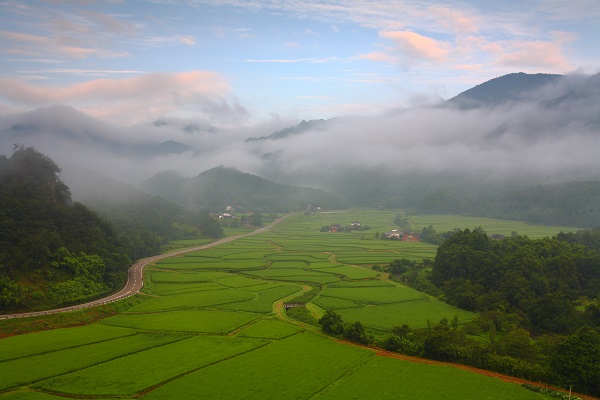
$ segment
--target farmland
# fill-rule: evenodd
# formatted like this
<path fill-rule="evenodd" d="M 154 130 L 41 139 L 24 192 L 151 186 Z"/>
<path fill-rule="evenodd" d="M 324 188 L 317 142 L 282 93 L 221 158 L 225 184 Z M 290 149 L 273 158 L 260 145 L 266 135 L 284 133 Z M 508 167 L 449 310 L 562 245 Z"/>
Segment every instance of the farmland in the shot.
<path fill-rule="evenodd" d="M 392 229 L 396 211 L 357 210 L 352 212 L 311 216 L 297 214 L 268 232 L 234 241 L 209 249 L 163 260 L 146 268 L 144 292 L 125 311 L 88 326 L 51 330 L 0 339 L 0 400 L 22 399 L 47 400 L 67 397 L 90 398 L 193 399 L 201 393 L 204 398 L 389 398 L 436 398 L 545 399 L 542 395 L 527 390 L 518 385 L 445 366 L 425 365 L 377 356 L 375 350 L 342 344 L 317 332 L 315 328 L 275 319 L 274 303 L 284 298 L 291 299 L 314 287 L 318 293 L 308 307 L 317 318 L 326 310 L 335 310 L 347 321 L 360 321 L 371 333 L 389 332 L 393 326 L 405 324 L 418 328 L 441 319 L 457 316 L 460 323 L 469 321 L 474 315 L 390 280 L 369 267 L 401 258 L 420 260 L 434 257 L 436 247 L 430 244 L 376 240 L 374 233 Z M 319 228 L 333 221 L 341 224 L 358 219 L 371 230 L 346 233 L 319 232 Z M 422 217 L 410 217 L 414 225 L 433 223 Z M 531 235 L 541 235 L 543 227 L 527 227 Z M 507 222 L 493 220 L 486 222 L 490 228 Z M 452 220 L 447 218 L 443 226 L 453 226 Z M 526 231 L 524 227 L 513 228 L 509 230 Z"/>

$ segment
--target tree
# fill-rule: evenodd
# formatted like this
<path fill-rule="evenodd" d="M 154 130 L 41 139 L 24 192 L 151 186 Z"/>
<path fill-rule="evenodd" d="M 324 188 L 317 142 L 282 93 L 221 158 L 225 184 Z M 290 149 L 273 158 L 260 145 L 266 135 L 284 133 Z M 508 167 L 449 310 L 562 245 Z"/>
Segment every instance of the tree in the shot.
<path fill-rule="evenodd" d="M 583 327 L 559 343 L 551 361 L 551 365 L 553 369 L 561 378 L 564 385 L 572 385 L 575 390 L 588 393 L 595 396 L 600 396 L 600 357 L 600 334 L 591 328 L 587 327 Z"/>
<path fill-rule="evenodd" d="M 318 322 L 322 327 L 325 332 L 335 335 L 341 335 L 344 331 L 344 323 L 340 315 L 331 310 L 327 310 L 324 315 L 320 318 Z"/>
<path fill-rule="evenodd" d="M 363 344 L 368 344 L 370 341 L 370 339 L 366 333 L 363 325 L 358 321 L 344 325 L 344 338 L 345 338 L 351 341 Z"/>

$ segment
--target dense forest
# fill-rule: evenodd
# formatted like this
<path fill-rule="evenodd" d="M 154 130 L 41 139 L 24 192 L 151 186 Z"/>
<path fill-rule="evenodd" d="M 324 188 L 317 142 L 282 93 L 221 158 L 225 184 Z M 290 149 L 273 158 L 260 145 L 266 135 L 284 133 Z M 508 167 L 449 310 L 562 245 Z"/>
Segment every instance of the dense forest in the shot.
<path fill-rule="evenodd" d="M 103 216 L 72 200 L 69 187 L 59 178 L 61 170 L 54 161 L 31 147 L 15 146 L 12 157 L 0 156 L 0 267 L 0 312 L 42 309 L 76 303 L 103 296 L 120 288 L 125 282 L 127 270 L 134 259 L 159 253 L 161 244 L 169 240 L 194 237 L 220 237 L 223 233 L 217 222 L 203 212 L 189 213 L 180 207 L 161 199 L 148 196 L 139 197 L 136 201 L 100 211 Z"/>
<path fill-rule="evenodd" d="M 395 327 L 390 335 L 382 339 L 380 344 L 390 350 L 434 359 L 461 363 L 564 387 L 573 386 L 576 391 L 600 396 L 600 308 L 597 303 L 600 292 L 600 229 L 561 234 L 556 237 L 535 240 L 516 235 L 501 239 L 492 239 L 480 228 L 438 234 L 429 226 L 426 233 L 436 240 L 443 239 L 435 258 L 421 263 L 408 260 L 396 260 L 387 266 L 377 267 L 390 273 L 392 278 L 461 308 L 477 312 L 477 316 L 469 323 L 460 326 L 457 319 L 430 323 L 427 329 L 414 330 L 407 326 Z M 322 324 L 324 328 L 342 335 L 350 325 L 329 314 Z"/>

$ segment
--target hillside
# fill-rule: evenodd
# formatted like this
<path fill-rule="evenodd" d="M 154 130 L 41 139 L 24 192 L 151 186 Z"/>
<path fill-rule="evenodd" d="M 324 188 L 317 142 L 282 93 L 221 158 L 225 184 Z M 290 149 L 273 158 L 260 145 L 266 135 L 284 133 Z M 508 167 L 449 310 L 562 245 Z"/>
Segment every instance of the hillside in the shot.
<path fill-rule="evenodd" d="M 318 206 L 329 209 L 345 207 L 346 203 L 336 195 L 320 190 L 280 184 L 246 173 L 242 173 L 236 169 L 220 166 L 204 172 L 195 177 L 184 179 L 172 173 L 166 173 L 157 175 L 145 182 L 141 187 L 148 193 L 160 196 L 189 208 L 200 208 L 212 211 L 222 210 L 228 205 L 238 206 L 249 211 L 282 212 L 304 209 L 309 205 Z"/>
<path fill-rule="evenodd" d="M 49 158 L 31 148 L 15 147 L 15 153 L 9 158 L 0 157 L 0 224 L 3 228 L 0 232 L 0 310 L 23 310 L 79 302 L 108 293 L 120 287 L 124 282 L 130 262 L 111 225 L 81 204 L 72 202 L 69 188 L 59 178 L 60 168 Z"/>

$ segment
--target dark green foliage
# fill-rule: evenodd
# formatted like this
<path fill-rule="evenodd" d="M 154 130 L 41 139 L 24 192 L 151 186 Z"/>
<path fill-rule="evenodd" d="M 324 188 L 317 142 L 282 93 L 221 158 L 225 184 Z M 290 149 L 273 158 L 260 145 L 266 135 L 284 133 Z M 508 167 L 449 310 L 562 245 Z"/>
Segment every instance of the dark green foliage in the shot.
<path fill-rule="evenodd" d="M 344 323 L 340 315 L 331 310 L 327 310 L 323 316 L 317 321 L 322 327 L 325 332 L 335 335 L 343 334 L 344 330 Z"/>
<path fill-rule="evenodd" d="M 377 266 L 373 266 L 373 270 L 388 272 L 391 279 L 402 283 L 417 290 L 424 292 L 435 297 L 439 297 L 443 295 L 443 292 L 428 280 L 432 263 L 432 259 L 424 259 L 421 263 L 406 259 L 396 259 L 387 266 L 383 267 Z"/>
<path fill-rule="evenodd" d="M 0 164 L 0 265 L 0 309 L 5 310 L 40 308 L 59 305 L 98 296 L 119 287 L 124 283 L 130 262 L 111 225 L 79 203 L 71 203 L 69 188 L 59 179 L 60 168 L 50 159 L 32 148 L 15 145 L 15 151 L 10 159 L 3 158 Z"/>
<path fill-rule="evenodd" d="M 354 322 L 345 324 L 343 332 L 344 338 L 351 341 L 362 344 L 369 344 L 371 340 L 366 333 L 363 325 L 358 321 Z"/>
<path fill-rule="evenodd" d="M 532 327 L 542 330 L 563 333 L 573 330 L 577 325 L 579 316 L 573 304 L 581 296 L 596 297 L 599 291 L 597 283 L 600 278 L 600 253 L 584 246 L 552 238 L 533 240 L 520 236 L 512 237 L 501 240 L 491 240 L 483 231 L 467 230 L 457 232 L 439 247 L 431 273 L 431 281 L 444 290 L 448 302 L 468 310 L 477 311 L 501 309 L 526 314 Z"/>
<path fill-rule="evenodd" d="M 574 390 L 591 394 L 600 397 L 600 334 L 594 330 L 588 327 L 583 327 L 574 334 L 569 336 L 559 343 L 557 350 L 551 361 L 552 368 L 560 376 L 565 386 L 572 385 Z"/>

